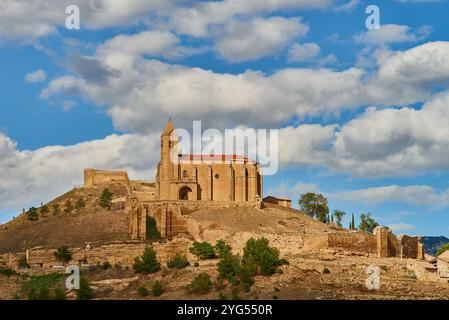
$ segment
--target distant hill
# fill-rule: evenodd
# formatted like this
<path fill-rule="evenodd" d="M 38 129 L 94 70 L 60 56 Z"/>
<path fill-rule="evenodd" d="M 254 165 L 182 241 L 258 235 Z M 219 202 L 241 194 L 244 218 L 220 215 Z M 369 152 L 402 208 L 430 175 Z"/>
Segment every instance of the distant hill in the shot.
<path fill-rule="evenodd" d="M 425 252 L 429 254 L 434 255 L 440 247 L 442 245 L 446 243 L 449 243 L 449 238 L 442 236 L 423 236 L 422 239 L 424 246 Z"/>

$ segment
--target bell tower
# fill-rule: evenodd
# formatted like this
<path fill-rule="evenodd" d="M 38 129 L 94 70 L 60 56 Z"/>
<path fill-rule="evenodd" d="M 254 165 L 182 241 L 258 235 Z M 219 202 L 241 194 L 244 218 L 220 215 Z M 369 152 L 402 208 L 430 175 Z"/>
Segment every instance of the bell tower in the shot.
<path fill-rule="evenodd" d="M 158 167 L 159 200 L 170 200 L 171 191 L 170 186 L 172 181 L 177 178 L 176 174 L 178 170 L 177 165 L 177 138 L 174 131 L 175 131 L 171 118 L 167 123 L 160 137 L 161 149 L 160 161 Z M 171 159 L 172 153 L 175 159 Z"/>

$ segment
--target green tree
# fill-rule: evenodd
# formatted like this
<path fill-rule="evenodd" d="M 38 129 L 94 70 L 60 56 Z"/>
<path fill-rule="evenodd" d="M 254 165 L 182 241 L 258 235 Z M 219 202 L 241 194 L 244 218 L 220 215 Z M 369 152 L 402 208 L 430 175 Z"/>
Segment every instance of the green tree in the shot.
<path fill-rule="evenodd" d="M 230 245 L 223 240 L 222 241 L 221 239 L 216 242 L 215 249 L 216 252 L 218 257 L 222 258 L 224 257 L 231 252 L 232 249 Z"/>
<path fill-rule="evenodd" d="M 206 242 L 194 242 L 192 246 L 188 250 L 199 259 L 202 260 L 211 259 L 216 258 L 215 250 L 213 246 L 210 243 Z"/>
<path fill-rule="evenodd" d="M 66 294 L 64 290 L 58 287 L 54 291 L 54 300 L 66 300 Z"/>
<path fill-rule="evenodd" d="M 440 255 L 444 252 L 448 250 L 449 250 L 449 243 L 445 243 L 447 244 L 443 244 L 437 251 L 435 255 L 435 256 L 439 256 Z"/>
<path fill-rule="evenodd" d="M 40 209 L 41 218 L 42 217 L 47 217 L 49 212 L 49 209 L 47 205 L 42 205 Z"/>
<path fill-rule="evenodd" d="M 257 240 L 251 237 L 247 242 L 245 247 L 243 251 L 243 256 L 242 260 L 243 264 L 248 265 L 254 264 L 258 266 L 262 275 L 271 275 L 275 273 L 279 264 L 279 249 L 269 246 L 269 241 L 265 238 L 261 238 Z"/>
<path fill-rule="evenodd" d="M 206 273 L 201 273 L 194 277 L 193 279 L 189 285 L 187 287 L 189 290 L 195 293 L 200 294 L 205 294 L 209 292 L 212 288 L 212 283 L 210 275 Z"/>
<path fill-rule="evenodd" d="M 54 256 L 63 263 L 68 263 L 72 258 L 72 254 L 69 250 L 67 246 L 61 246 L 54 252 Z"/>
<path fill-rule="evenodd" d="M 84 200 L 82 196 L 80 199 L 79 197 L 75 205 L 75 208 L 78 209 L 84 208 L 86 205 Z"/>
<path fill-rule="evenodd" d="M 59 204 L 53 204 L 52 209 L 53 207 L 53 215 L 56 215 L 60 213 L 60 208 Z"/>
<path fill-rule="evenodd" d="M 29 221 L 37 221 L 38 219 L 39 218 L 37 209 L 35 207 L 31 207 L 28 211 L 27 216 Z"/>
<path fill-rule="evenodd" d="M 107 188 L 106 187 L 103 191 L 101 196 L 99 200 L 99 204 L 102 208 L 106 209 L 110 209 L 111 207 L 113 195 L 113 193 Z"/>
<path fill-rule="evenodd" d="M 163 286 L 159 280 L 155 280 L 152 285 L 152 295 L 155 297 L 161 296 L 164 292 Z"/>
<path fill-rule="evenodd" d="M 167 267 L 170 268 L 183 269 L 189 266 L 190 264 L 185 255 L 183 255 L 179 253 L 177 253 L 174 257 L 170 258 L 167 263 Z"/>
<path fill-rule="evenodd" d="M 156 252 L 154 249 L 147 247 L 144 251 L 142 256 L 140 257 L 136 257 L 133 265 L 133 269 L 138 273 L 145 273 L 143 274 L 153 273 L 159 271 L 161 266 L 158 260 L 157 259 Z"/>
<path fill-rule="evenodd" d="M 85 276 L 81 276 L 80 279 L 80 287 L 77 291 L 76 293 L 77 297 L 77 300 L 91 300 L 93 297 L 93 291 L 90 286 L 89 282 Z"/>
<path fill-rule="evenodd" d="M 141 286 L 138 288 L 138 292 L 139 296 L 144 297 L 148 296 L 148 294 L 149 294 L 147 289 L 145 287 Z"/>
<path fill-rule="evenodd" d="M 354 213 L 352 213 L 351 225 L 351 229 L 354 230 L 355 228 L 355 220 Z"/>
<path fill-rule="evenodd" d="M 371 213 L 362 213 L 360 217 L 361 222 L 360 223 L 358 228 L 363 231 L 366 232 L 372 233 L 375 227 L 379 226 L 379 224 L 371 217 Z"/>
<path fill-rule="evenodd" d="M 306 193 L 301 195 L 299 201 L 299 205 L 302 211 L 306 214 L 310 216 L 315 218 L 324 223 L 328 222 L 327 219 L 329 211 L 328 202 L 326 198 L 321 194 L 310 193 Z"/>
<path fill-rule="evenodd" d="M 64 211 L 65 213 L 69 213 L 73 211 L 73 207 L 72 203 L 70 199 L 67 199 L 66 204 L 65 202 L 65 207 Z"/>
<path fill-rule="evenodd" d="M 341 224 L 343 216 L 347 213 L 343 212 L 345 211 L 339 210 L 338 209 L 333 211 L 333 217 L 335 217 L 335 221 L 338 226 L 342 227 L 342 222 Z"/>

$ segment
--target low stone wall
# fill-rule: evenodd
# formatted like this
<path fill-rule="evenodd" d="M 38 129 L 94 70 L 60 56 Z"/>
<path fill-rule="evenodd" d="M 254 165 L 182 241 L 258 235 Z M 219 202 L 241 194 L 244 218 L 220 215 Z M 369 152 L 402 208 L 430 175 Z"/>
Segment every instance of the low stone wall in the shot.
<path fill-rule="evenodd" d="M 376 238 L 373 234 L 362 232 L 335 232 L 329 234 L 327 239 L 329 248 L 339 248 L 344 249 L 350 251 L 365 252 L 370 253 L 377 253 L 377 247 Z"/>
<path fill-rule="evenodd" d="M 132 267 L 135 257 L 141 256 L 146 247 L 152 247 L 156 250 L 158 258 L 162 265 L 165 265 L 167 261 L 178 253 L 181 253 L 190 257 L 188 250 L 192 241 L 185 239 L 176 239 L 163 243 L 155 243 L 151 244 L 139 243 L 129 243 L 111 244 L 99 246 L 93 246 L 88 249 L 84 248 L 68 248 L 72 253 L 72 259 L 69 264 L 80 265 L 83 260 L 87 260 L 88 265 L 94 265 L 101 264 L 108 262 L 112 265 L 119 264 L 124 267 Z M 44 268 L 51 268 L 54 266 L 60 266 L 61 262 L 56 259 L 54 254 L 57 249 L 38 249 L 14 254 L 2 254 L 0 258 L 9 268 L 18 268 L 19 260 L 25 256 L 29 265 L 36 265 Z"/>

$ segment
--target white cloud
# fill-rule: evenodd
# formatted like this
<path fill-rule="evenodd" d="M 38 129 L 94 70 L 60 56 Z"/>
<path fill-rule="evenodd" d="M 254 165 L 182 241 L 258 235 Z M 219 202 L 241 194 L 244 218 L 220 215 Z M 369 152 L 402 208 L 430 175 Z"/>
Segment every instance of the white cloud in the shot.
<path fill-rule="evenodd" d="M 121 34 L 107 41 L 103 44 L 99 46 L 97 50 L 99 54 L 105 56 L 109 54 L 113 54 L 119 52 L 138 56 L 143 55 L 167 55 L 171 51 L 173 51 L 175 46 L 179 43 L 179 38 L 167 31 L 146 31 L 131 35 L 127 35 Z"/>
<path fill-rule="evenodd" d="M 288 52 L 288 62 L 296 62 L 305 61 L 310 59 L 318 55 L 320 51 L 320 46 L 315 43 L 303 43 L 305 44 L 294 43 Z"/>
<path fill-rule="evenodd" d="M 360 0 L 351 0 L 347 2 L 334 8 L 334 11 L 339 12 L 343 11 L 348 12 L 352 11 L 353 10 L 360 4 Z"/>
<path fill-rule="evenodd" d="M 355 41 L 361 43 L 365 44 L 378 45 L 388 45 L 393 43 L 412 42 L 417 42 L 422 40 L 426 38 L 430 35 L 431 29 L 430 27 L 426 26 L 421 27 L 414 31 L 409 27 L 404 25 L 386 24 L 387 25 L 382 25 L 379 29 L 363 32 L 355 36 Z"/>
<path fill-rule="evenodd" d="M 247 21 L 241 21 L 233 20 L 227 23 L 225 27 L 224 35 L 220 36 L 216 44 L 216 49 L 222 57 L 230 61 L 235 62 L 258 59 L 265 56 L 277 54 L 288 43 L 293 39 L 306 35 L 309 29 L 308 26 L 301 23 L 299 18 L 270 17 L 266 19 L 262 18 L 257 18 Z"/>
<path fill-rule="evenodd" d="M 42 0 L 38 1 L 28 0 L 0 0 L 0 39 L 18 39 L 22 41 L 29 41 L 40 37 L 44 37 L 58 32 L 57 29 L 64 26 L 67 16 L 65 12 L 66 7 L 74 4 L 72 0 Z M 81 16 L 81 24 L 83 28 L 99 28 L 131 24 L 146 19 L 149 13 L 163 12 L 172 7 L 170 1 L 162 0 L 131 0 L 125 1 L 103 0 L 81 0 L 76 3 L 80 8 Z"/>
<path fill-rule="evenodd" d="M 344 191 L 332 194 L 332 197 L 339 200 L 343 200 L 368 204 L 370 205 L 388 202 L 398 202 L 422 205 L 438 205 L 447 204 L 449 199 L 449 192 L 447 191 L 440 193 L 436 191 L 431 187 L 426 185 L 415 185 L 405 186 L 392 185 L 388 186 L 384 186 L 357 190 Z"/>
<path fill-rule="evenodd" d="M 44 70 L 40 69 L 37 70 L 31 73 L 26 74 L 25 79 L 28 82 L 34 83 L 47 81 L 46 80 L 47 78 L 47 76 Z"/>
<path fill-rule="evenodd" d="M 388 226 L 392 231 L 396 233 L 397 232 L 409 231 L 415 229 L 416 227 L 412 225 L 405 223 L 395 223 L 393 224 L 389 224 Z"/>
<path fill-rule="evenodd" d="M 0 132 L 0 174 L 2 178 L 0 182 L 0 212 L 19 210 L 48 201 L 75 186 L 82 184 L 83 174 L 83 169 L 87 167 L 110 169 L 122 169 L 127 170 L 131 178 L 140 178 L 154 181 L 155 168 L 159 153 L 159 135 L 144 136 L 136 135 L 110 135 L 103 139 L 90 141 L 68 146 L 48 146 L 32 151 L 27 150 L 21 151 L 17 149 L 16 143 Z"/>
<path fill-rule="evenodd" d="M 205 37 L 209 35 L 211 26 L 223 24 L 238 16 L 254 16 L 252 15 L 281 11 L 291 9 L 314 8 L 323 8 L 328 6 L 334 1 L 330 0 L 275 0 L 265 1 L 243 0 L 226 0 L 222 1 L 209 1 L 201 2 L 193 7 L 180 7 L 173 11 L 171 15 L 171 24 L 177 33 L 190 35 L 197 37 Z"/>

